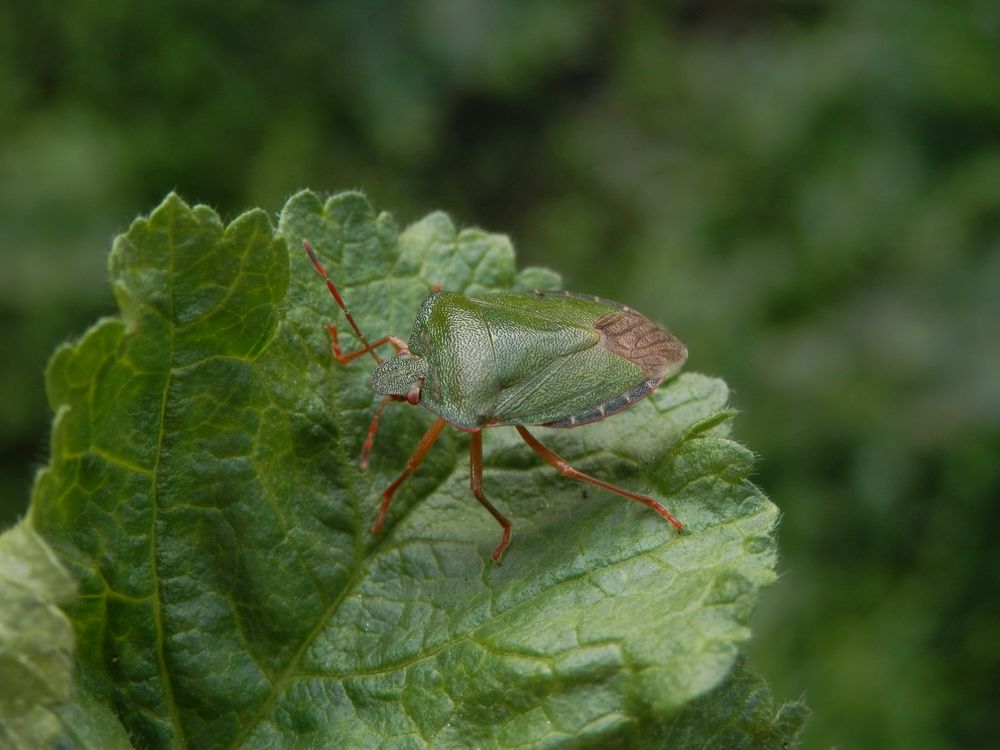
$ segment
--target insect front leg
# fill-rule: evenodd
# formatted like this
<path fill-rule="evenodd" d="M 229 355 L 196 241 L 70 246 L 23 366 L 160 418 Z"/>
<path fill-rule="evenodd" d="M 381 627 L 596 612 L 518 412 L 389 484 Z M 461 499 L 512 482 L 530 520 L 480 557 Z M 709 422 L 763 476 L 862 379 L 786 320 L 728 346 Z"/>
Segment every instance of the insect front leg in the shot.
<path fill-rule="evenodd" d="M 428 429 L 421 439 L 402 472 L 382 493 L 383 498 L 377 519 L 372 529 L 373 534 L 380 532 L 389 505 L 397 489 L 419 466 L 447 423 L 446 419 L 438 418 Z"/>
<path fill-rule="evenodd" d="M 498 512 L 485 496 L 482 489 L 482 431 L 478 430 L 471 433 L 472 438 L 470 450 L 470 481 L 472 492 L 476 498 L 498 522 L 503 529 L 501 540 L 492 554 L 492 559 L 495 564 L 499 564 L 501 556 L 510 542 L 511 532 L 511 522 L 504 516 Z"/>
<path fill-rule="evenodd" d="M 367 470 L 369 463 L 370 456 L 379 424 L 381 415 L 387 404 L 393 401 L 404 400 L 396 396 L 386 396 L 377 408 L 370 423 L 362 449 L 359 466 L 363 470 Z"/>
<path fill-rule="evenodd" d="M 516 429 L 527 444 L 547 462 L 564 476 L 592 484 L 624 497 L 641 503 L 654 510 L 680 531 L 684 528 L 683 524 L 663 506 L 652 498 L 613 485 L 579 471 L 555 453 L 541 444 L 527 429 L 520 425 L 515 425 Z"/>

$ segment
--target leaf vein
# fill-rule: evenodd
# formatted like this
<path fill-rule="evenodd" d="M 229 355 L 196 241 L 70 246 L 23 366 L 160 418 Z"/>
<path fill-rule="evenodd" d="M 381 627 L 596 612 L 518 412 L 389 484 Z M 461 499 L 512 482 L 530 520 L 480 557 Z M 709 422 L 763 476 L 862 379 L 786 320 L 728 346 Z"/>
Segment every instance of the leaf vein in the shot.
<path fill-rule="evenodd" d="M 172 375 L 169 370 L 165 376 L 158 418 L 158 431 L 155 452 L 155 462 L 152 470 L 150 540 L 150 571 L 153 582 L 151 601 L 154 621 L 157 665 L 160 681 L 163 685 L 164 697 L 179 747 L 184 748 L 187 744 L 179 711 L 176 703 L 171 676 L 166 661 L 161 582 L 158 567 L 158 546 L 157 519 L 159 512 L 160 461 L 163 454 L 166 430 L 165 425 Z M 168 229 L 167 253 L 168 257 L 168 297 L 171 307 L 168 329 L 170 333 L 169 350 L 169 360 L 174 358 L 174 291 L 173 286 L 175 245 L 172 222 Z"/>

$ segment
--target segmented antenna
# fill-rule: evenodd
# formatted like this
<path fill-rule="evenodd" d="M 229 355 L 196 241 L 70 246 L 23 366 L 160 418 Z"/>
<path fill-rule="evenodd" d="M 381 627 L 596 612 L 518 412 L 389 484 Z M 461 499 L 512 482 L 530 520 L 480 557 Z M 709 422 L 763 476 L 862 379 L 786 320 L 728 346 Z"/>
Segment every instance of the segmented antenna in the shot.
<path fill-rule="evenodd" d="M 321 263 L 311 244 L 306 240 L 302 240 L 302 244 L 315 268 L 318 273 L 325 281 L 327 286 L 344 315 L 358 337 L 364 345 L 364 347 L 373 357 L 377 363 L 381 364 L 382 360 L 372 348 L 368 341 L 362 333 L 345 304 L 339 292 Z"/>

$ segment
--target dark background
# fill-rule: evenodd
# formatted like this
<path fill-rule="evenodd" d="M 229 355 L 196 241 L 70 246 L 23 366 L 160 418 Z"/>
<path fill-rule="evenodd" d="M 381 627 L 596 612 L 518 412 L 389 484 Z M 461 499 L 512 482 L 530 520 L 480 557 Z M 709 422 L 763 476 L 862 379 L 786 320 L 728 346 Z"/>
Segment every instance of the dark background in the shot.
<path fill-rule="evenodd" d="M 781 579 L 764 597 L 750 656 L 782 699 L 804 695 L 816 714 L 804 737 L 809 748 L 968 748 L 1000 744 L 1000 555 L 996 555 L 1000 466 L 1000 12 L 997 2 L 870 0 L 729 2 L 423 1 L 407 3 L 43 2 L 0 5 L 0 452 L 0 526 L 23 514 L 34 470 L 46 460 L 47 411 L 41 374 L 52 347 L 114 309 L 104 270 L 111 238 L 173 189 L 230 217 L 254 205 L 276 212 L 293 190 L 360 188 L 404 225 L 434 209 L 513 238 L 523 264 L 543 264 L 563 272 L 568 287 L 624 301 L 666 323 L 689 344 L 691 369 L 724 376 L 734 390 L 738 436 L 761 455 L 756 480 L 783 509 Z"/>

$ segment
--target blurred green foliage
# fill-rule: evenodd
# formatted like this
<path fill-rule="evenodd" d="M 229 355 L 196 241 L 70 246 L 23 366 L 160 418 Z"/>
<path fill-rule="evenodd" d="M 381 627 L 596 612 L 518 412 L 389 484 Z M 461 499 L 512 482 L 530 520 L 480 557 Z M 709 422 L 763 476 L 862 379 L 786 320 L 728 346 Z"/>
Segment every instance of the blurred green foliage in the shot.
<path fill-rule="evenodd" d="M 53 346 L 111 308 L 104 263 L 112 235 L 174 188 L 230 215 L 256 204 L 275 211 L 295 188 L 361 189 L 405 224 L 434 208 L 513 237 L 522 265 L 547 264 L 561 271 L 572 288 L 623 300 L 670 325 L 690 345 L 692 369 L 725 376 L 743 410 L 737 432 L 762 455 L 756 479 L 783 509 L 783 580 L 766 595 L 752 657 L 782 698 L 805 693 L 814 713 L 805 746 L 904 748 L 984 747 L 1000 743 L 1000 557 L 992 553 L 1000 491 L 1000 6 L 990 0 L 907 2 L 900 0 L 767 0 L 763 2 L 584 3 L 555 0 L 387 3 L 53 3 L 0 5 L 0 315 L 6 354 L 0 362 L 1 519 L 7 524 L 23 510 L 33 470 L 43 460 L 47 415 L 40 373 Z"/>

